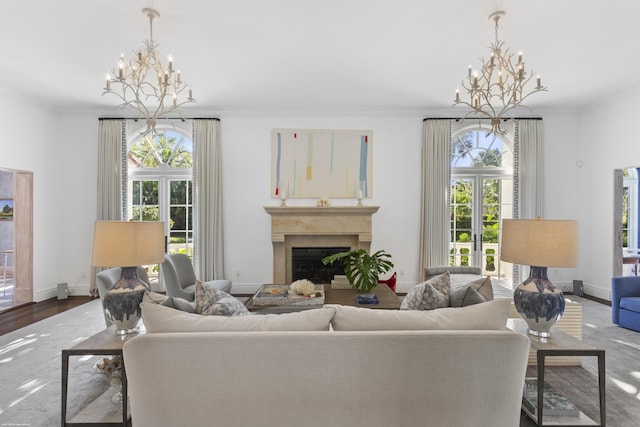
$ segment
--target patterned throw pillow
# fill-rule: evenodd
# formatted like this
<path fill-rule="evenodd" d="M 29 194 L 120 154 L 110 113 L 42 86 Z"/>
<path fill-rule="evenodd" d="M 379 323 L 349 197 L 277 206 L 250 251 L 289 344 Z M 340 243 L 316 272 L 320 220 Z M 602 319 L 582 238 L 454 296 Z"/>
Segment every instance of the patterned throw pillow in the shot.
<path fill-rule="evenodd" d="M 243 303 L 234 297 L 227 293 L 214 287 L 208 285 L 197 280 L 195 291 L 195 312 L 202 315 L 218 315 L 231 316 L 246 315 L 250 313 Z"/>
<path fill-rule="evenodd" d="M 428 310 L 447 307 L 449 306 L 450 288 L 451 290 L 449 274 L 448 272 L 432 278 L 422 283 L 417 285 L 406 295 L 401 304 L 400 310 Z"/>

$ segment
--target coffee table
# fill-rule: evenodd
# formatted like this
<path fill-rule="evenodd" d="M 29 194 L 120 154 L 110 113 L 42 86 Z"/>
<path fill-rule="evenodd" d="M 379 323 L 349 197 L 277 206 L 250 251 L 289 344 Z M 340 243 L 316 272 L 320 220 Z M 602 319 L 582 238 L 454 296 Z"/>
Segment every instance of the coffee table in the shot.
<path fill-rule="evenodd" d="M 401 302 L 395 293 L 385 284 L 380 284 L 371 291 L 378 297 L 378 304 L 358 304 L 356 300 L 357 292 L 355 288 L 345 289 L 334 289 L 329 285 L 324 284 L 325 298 L 324 304 L 336 304 L 376 309 L 399 309 Z M 310 309 L 321 307 L 323 304 L 313 305 L 254 305 L 252 296 L 245 304 L 248 309 L 253 312 L 268 313 L 280 313 L 300 311 Z"/>
<path fill-rule="evenodd" d="M 537 413 L 532 413 L 523 406 L 524 412 L 539 426 L 599 426 L 604 427 L 606 423 L 605 382 L 605 350 L 596 348 L 554 327 L 551 338 L 536 337 L 527 333 L 527 324 L 521 319 L 508 319 L 507 327 L 528 337 L 530 341 L 531 349 L 536 352 L 537 386 L 538 393 L 537 398 Z M 591 356 L 597 358 L 598 372 L 598 382 L 600 422 L 596 422 L 580 411 L 578 417 L 556 416 L 544 415 L 542 409 L 543 389 L 545 370 L 545 358 L 556 356 Z"/>
<path fill-rule="evenodd" d="M 122 350 L 123 344 L 128 340 L 140 334 L 145 332 L 143 327 L 139 333 L 134 334 L 120 335 L 115 335 L 115 326 L 113 325 L 101 332 L 80 342 L 71 348 L 62 350 L 62 406 L 61 410 L 62 426 L 112 426 L 116 425 L 125 426 L 130 425 L 130 413 L 127 392 L 127 381 Z M 71 356 L 86 356 L 93 355 L 120 356 L 122 361 L 121 373 L 123 402 L 121 408 L 111 402 L 112 391 L 108 390 L 84 408 L 70 420 L 67 420 L 67 409 L 69 362 Z"/>

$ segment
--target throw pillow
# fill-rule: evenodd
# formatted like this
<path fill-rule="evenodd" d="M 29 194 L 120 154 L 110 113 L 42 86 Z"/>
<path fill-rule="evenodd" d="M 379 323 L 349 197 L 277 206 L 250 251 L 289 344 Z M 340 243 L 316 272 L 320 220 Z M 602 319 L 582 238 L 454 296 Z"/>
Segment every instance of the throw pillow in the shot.
<path fill-rule="evenodd" d="M 324 305 L 335 309 L 335 314 L 331 322 L 333 329 L 337 331 L 414 330 L 502 330 L 506 328 L 507 319 L 511 303 L 510 299 L 497 299 L 486 303 L 457 308 L 451 307 L 425 311 L 407 310 L 381 310 L 339 305 Z M 143 320 L 145 313 L 143 308 Z"/>
<path fill-rule="evenodd" d="M 450 289 L 449 272 L 432 278 L 422 283 L 417 285 L 407 293 L 400 306 L 400 310 L 429 310 L 439 308 L 443 308 L 449 306 Z"/>
<path fill-rule="evenodd" d="M 202 315 L 221 315 L 228 316 L 245 315 L 250 314 L 245 305 L 240 301 L 231 295 L 205 283 L 197 281 L 195 291 L 195 312 Z"/>
<path fill-rule="evenodd" d="M 476 280 L 470 284 L 474 289 L 488 301 L 494 299 L 493 289 L 492 284 L 491 277 L 487 276 L 486 278 Z"/>
<path fill-rule="evenodd" d="M 493 293 L 491 280 L 490 276 L 485 278 L 481 278 L 453 289 L 451 293 L 449 305 L 452 307 L 460 307 L 493 300 Z"/>
<path fill-rule="evenodd" d="M 185 332 L 216 332 L 220 331 L 231 332 L 254 331 L 328 331 L 331 320 L 335 313 L 335 308 L 323 308 L 311 309 L 290 313 L 226 317 L 228 316 L 203 316 L 196 314 L 186 313 L 159 305 L 143 302 L 141 305 L 143 322 L 148 333 Z"/>
<path fill-rule="evenodd" d="M 463 286 L 452 291 L 450 298 L 450 307 L 462 307 L 470 305 L 482 303 L 487 301 L 485 297 L 483 296 L 471 286 Z"/>
<path fill-rule="evenodd" d="M 156 292 L 146 291 L 143 297 L 143 302 L 155 303 L 161 305 L 190 313 L 195 313 L 195 303 L 186 300 L 182 298 L 176 297 L 170 297 Z"/>

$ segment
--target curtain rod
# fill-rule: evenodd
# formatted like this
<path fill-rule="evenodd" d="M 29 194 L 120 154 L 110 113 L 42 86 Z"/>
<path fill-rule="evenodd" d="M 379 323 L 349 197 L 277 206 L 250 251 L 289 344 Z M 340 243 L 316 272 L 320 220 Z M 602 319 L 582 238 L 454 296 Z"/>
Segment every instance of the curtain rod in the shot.
<path fill-rule="evenodd" d="M 168 117 L 164 118 L 160 118 L 157 120 L 178 120 L 182 121 L 191 120 L 215 120 L 220 121 L 220 118 L 214 117 Z M 137 121 L 142 120 L 145 118 L 135 117 L 99 117 L 98 119 L 99 121 L 106 120 L 133 120 Z"/>
<path fill-rule="evenodd" d="M 430 117 L 422 119 L 423 121 L 432 120 L 454 120 L 458 121 L 467 120 L 490 120 L 490 118 L 474 118 L 454 117 Z M 501 119 L 506 122 L 506 121 L 511 120 L 543 120 L 543 117 L 510 117 Z"/>

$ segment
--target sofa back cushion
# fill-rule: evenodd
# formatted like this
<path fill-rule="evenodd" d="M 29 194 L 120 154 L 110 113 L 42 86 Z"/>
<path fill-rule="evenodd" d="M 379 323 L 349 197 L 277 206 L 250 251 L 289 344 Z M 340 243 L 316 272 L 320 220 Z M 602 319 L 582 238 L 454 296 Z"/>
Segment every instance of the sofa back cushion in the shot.
<path fill-rule="evenodd" d="M 205 316 L 180 311 L 152 303 L 141 303 L 143 322 L 148 333 L 185 332 L 206 332 L 229 331 L 237 332 L 250 331 L 327 331 L 335 312 L 335 308 L 320 308 L 291 313 L 241 316 L 230 317 L 224 316 Z"/>
<path fill-rule="evenodd" d="M 334 330 L 339 331 L 384 330 L 500 330 L 505 329 L 511 301 L 506 299 L 499 299 L 478 304 L 457 308 L 450 307 L 424 311 L 412 310 L 382 310 L 336 305 L 324 305 L 335 309 L 335 314 L 331 323 Z"/>

